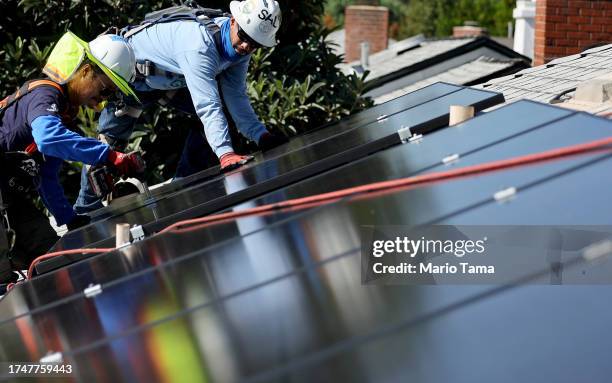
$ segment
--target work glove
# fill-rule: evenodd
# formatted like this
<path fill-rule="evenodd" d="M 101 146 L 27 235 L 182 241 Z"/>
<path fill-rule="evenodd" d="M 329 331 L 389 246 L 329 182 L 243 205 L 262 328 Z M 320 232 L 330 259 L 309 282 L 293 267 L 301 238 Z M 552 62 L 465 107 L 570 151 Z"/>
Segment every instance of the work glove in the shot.
<path fill-rule="evenodd" d="M 74 217 L 68 224 L 67 222 L 67 227 L 69 231 L 77 229 L 90 223 L 91 219 L 88 215 L 78 215 L 78 214 L 74 216 Z"/>
<path fill-rule="evenodd" d="M 288 140 L 285 136 L 281 135 L 276 135 L 269 132 L 264 132 L 260 137 L 258 142 L 258 146 L 262 151 L 266 151 L 283 144 L 288 142 Z"/>
<path fill-rule="evenodd" d="M 127 154 L 111 150 L 110 149 L 107 161 L 110 165 L 115 167 L 120 174 L 129 177 L 135 177 L 140 175 L 144 172 L 145 168 L 145 164 L 143 159 L 136 153 L 131 153 Z"/>
<path fill-rule="evenodd" d="M 221 156 L 219 159 L 221 166 L 221 171 L 227 171 L 241 166 L 253 159 L 253 156 L 247 156 L 239 155 L 233 152 L 228 152 Z"/>

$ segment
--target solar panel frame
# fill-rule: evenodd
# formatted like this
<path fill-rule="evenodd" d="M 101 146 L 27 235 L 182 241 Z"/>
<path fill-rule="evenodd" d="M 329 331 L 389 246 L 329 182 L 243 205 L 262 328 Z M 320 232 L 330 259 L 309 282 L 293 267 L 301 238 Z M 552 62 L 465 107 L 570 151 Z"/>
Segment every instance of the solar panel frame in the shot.
<path fill-rule="evenodd" d="M 177 194 L 187 198 L 185 193 L 192 193 L 193 198 L 206 199 L 201 202 L 188 201 L 187 204 L 192 207 L 175 208 L 173 213 L 164 213 L 164 217 L 160 217 L 160 204 L 168 204 L 169 199 L 178 197 L 173 195 L 140 208 L 140 212 L 133 210 L 123 215 L 124 222 L 140 222 L 146 232 L 152 232 L 169 225 L 174 221 L 207 214 L 226 208 L 284 186 L 326 171 L 343 164 L 351 162 L 370 154 L 401 143 L 403 139 L 396 132 L 403 127 L 395 127 L 390 121 L 400 121 L 405 114 L 418 121 L 410 125 L 411 131 L 426 133 L 448 125 L 448 110 L 449 104 L 462 100 L 479 110 L 502 101 L 499 94 L 474 90 L 466 88 L 391 116 L 388 120 L 378 122 L 345 132 L 308 146 L 313 159 L 305 155 L 303 150 L 289 153 L 285 162 L 289 169 L 258 182 L 257 177 L 258 170 L 273 169 L 282 165 L 269 161 L 248 166 L 236 172 L 244 175 L 245 180 L 254 177 L 249 186 L 228 194 L 225 188 L 232 174 L 219 179 L 208 181 L 186 190 L 182 190 Z M 55 245 L 54 250 L 83 247 L 98 243 L 102 239 L 114 236 L 114 224 L 120 222 L 115 219 L 95 222 L 88 226 L 67 234 Z M 346 149 L 334 154 L 344 144 Z M 321 150 L 326 154 L 321 157 Z"/>
<path fill-rule="evenodd" d="M 463 89 L 463 87 L 442 82 L 438 82 L 415 91 L 344 118 L 338 122 L 326 124 L 304 134 L 292 138 L 289 143 L 273 149 L 265 153 L 256 153 L 256 159 L 261 161 L 279 157 L 288 151 L 292 151 L 307 146 L 343 132 L 352 129 L 380 120 L 435 99 Z M 151 190 L 152 196 L 156 198 L 221 175 L 220 168 L 216 166 L 187 177 L 181 178 L 159 188 Z M 140 195 L 138 196 L 114 201 L 113 205 L 106 208 L 99 209 L 91 213 L 92 218 L 113 216 L 122 213 L 121 209 L 127 205 L 134 199 L 143 204 L 151 203 L 148 196 Z"/>
<path fill-rule="evenodd" d="M 550 121 L 559 121 L 570 120 L 573 118 L 579 118 L 584 115 L 572 113 L 574 112 L 567 112 L 556 108 L 552 108 L 551 110 L 559 111 L 559 113 L 551 117 L 553 119 Z M 419 158 L 419 152 L 415 152 L 402 150 L 404 147 L 393 149 L 394 152 L 402 151 L 405 159 L 406 157 L 415 159 Z M 421 164 L 421 170 L 432 170 L 431 165 L 436 163 L 432 161 L 429 163 L 425 163 Z M 515 110 L 517 105 L 513 106 L 509 106 L 505 112 L 505 113 L 510 115 L 517 114 Z M 325 184 L 317 179 L 313 179 L 310 183 L 313 185 L 320 185 Z M 516 131 L 509 134 L 509 138 L 516 138 L 520 136 L 520 134 L 516 134 Z M 488 122 L 485 117 L 484 121 L 480 124 L 482 129 L 487 126 Z M 451 141 L 453 140 L 453 134 L 447 133 L 440 133 L 449 137 L 448 140 Z M 146 247 L 146 243 L 138 243 L 134 245 L 138 247 Z M 484 149 L 490 148 L 490 143 L 484 143 L 483 146 Z M 468 157 L 464 157 L 463 161 L 474 161 L 472 158 L 472 160 Z M 531 128 L 526 130 L 529 133 L 533 133 L 535 129 Z M 429 148 L 425 146 L 421 152 L 425 152 L 429 150 Z M 564 139 L 570 139 L 571 136 L 567 135 L 563 135 Z M 570 121 L 565 123 L 568 124 L 572 125 L 575 123 Z M 378 156 L 386 156 L 387 153 L 382 153 Z M 169 245 L 165 247 L 169 249 L 174 247 Z M 494 149 L 499 153 L 499 146 Z M 478 157 L 478 152 L 471 155 Z M 360 164 L 356 164 L 355 167 L 361 168 Z M 473 120 L 472 124 L 476 123 L 478 120 Z M 430 141 L 436 141 L 435 140 L 432 135 L 432 137 Z M 416 171 L 411 174 L 418 174 L 418 171 Z M 331 175 L 328 177 L 336 177 L 338 176 Z M 559 116 L 564 116 L 563 118 L 559 119 Z M 375 171 L 372 173 L 377 173 L 380 171 Z M 188 241 L 179 241 L 182 242 L 190 242 Z M 504 111 L 502 108 L 498 110 Z M 497 113 L 501 115 L 501 111 Z M 500 143 L 504 143 L 503 139 Z M 432 142 L 432 146 L 436 144 Z M 475 152 L 472 150 L 473 154 Z M 106 267 L 98 266 L 104 268 Z M 440 168 L 440 165 L 437 166 Z"/>
<path fill-rule="evenodd" d="M 602 169 L 608 169 L 612 166 L 612 159 L 611 155 L 591 155 L 580 159 L 568 160 L 570 166 L 556 166 L 560 164 L 548 164 L 542 165 L 538 168 L 520 169 L 511 170 L 497 178 L 503 178 L 512 182 L 512 180 L 520 180 L 522 184 L 520 185 L 519 189 L 521 193 L 528 193 L 532 190 L 546 185 L 553 186 L 548 183 L 559 183 L 563 177 L 571 176 L 575 177 L 582 174 L 583 171 L 591 169 L 592 166 L 599 166 L 601 169 L 596 174 L 600 174 Z M 581 119 L 584 120 L 585 116 L 590 119 L 593 118 L 580 113 L 576 114 L 572 114 L 568 117 L 561 119 L 560 121 L 571 127 L 576 126 Z M 500 209 L 505 207 L 498 204 L 490 197 L 488 199 L 481 201 L 482 203 L 477 203 L 473 208 L 481 209 L 487 206 L 494 206 Z M 454 215 L 448 215 L 436 218 L 436 220 L 429 222 L 448 222 L 449 218 L 458 217 L 469 212 L 469 210 L 463 211 L 459 210 L 455 210 Z M 557 139 L 560 139 L 565 142 L 572 142 L 576 139 L 560 130 Z M 599 216 L 601 219 L 608 220 L 603 222 L 610 223 L 611 215 L 604 212 L 598 212 L 604 214 Z M 389 199 L 406 200 L 406 196 L 394 196 L 393 195 L 385 197 L 388 203 Z M 475 180 L 464 179 L 456 182 L 466 184 L 476 184 Z M 325 352 L 341 341 L 337 341 L 327 347 L 317 351 Z M 594 181 L 596 185 L 602 186 L 602 182 L 599 180 L 593 181 L 593 176 L 590 177 L 591 185 Z M 487 176 L 478 179 L 478 184 L 481 185 L 486 181 Z M 561 206 L 568 206 L 568 208 L 578 208 L 580 207 L 564 204 L 557 203 Z M 496 149 L 496 153 L 500 153 L 501 146 L 497 145 L 493 148 Z M 510 206 L 506 205 L 506 211 L 517 208 L 515 206 Z M 583 188 L 590 190 L 594 190 L 588 186 L 588 183 L 585 182 Z M 356 204 L 366 205 L 368 201 L 357 201 Z M 524 177 L 525 173 L 532 173 L 531 182 L 529 177 Z M 588 127 L 581 130 L 579 134 L 584 135 Z M 525 197 L 517 199 L 518 204 L 525 200 Z M 575 191 L 572 197 L 567 200 L 574 200 L 576 196 Z M 608 120 L 604 122 L 608 126 L 612 125 Z M 560 187 L 552 187 L 553 190 L 560 190 Z M 258 375 L 250 375 L 250 377 L 258 378 Z M 483 216 L 491 217 L 490 212 Z M 602 135 L 609 134 L 608 132 L 602 132 Z M 264 370 L 260 373 L 264 373 L 271 370 Z M 384 205 L 384 201 L 380 200 L 380 204 Z M 588 137 L 580 136 L 581 140 Z M 471 158 L 476 162 L 478 158 Z M 457 192 L 459 188 L 455 187 L 455 192 Z M 405 320 L 410 320 L 410 318 L 401 318 Z M 290 369 L 284 371 L 294 371 L 296 370 Z M 592 203 L 594 201 L 590 200 L 586 202 Z M 226 278 L 217 278 L 220 280 L 224 280 Z M 290 362 L 289 364 L 285 363 L 285 366 L 289 365 L 291 368 Z M 544 168 L 549 170 L 542 172 Z M 567 216 L 568 212 L 562 212 Z M 275 373 L 273 376 L 281 376 Z M 429 313 L 422 313 L 423 315 L 427 315 Z M 597 189 L 600 193 L 601 194 L 601 189 Z M 211 255 L 210 259 L 215 259 Z M 529 133 L 538 132 L 537 130 Z M 399 206 L 399 204 L 395 204 L 394 206 Z M 384 218 L 378 217 L 379 220 Z M 463 221 L 464 225 L 467 221 Z M 461 221 L 456 222 L 461 224 Z M 141 245 L 146 245 L 146 242 Z M 554 219 L 549 217 L 550 220 Z M 594 120 L 603 121 L 597 119 Z M 541 135 L 544 137 L 547 135 Z M 261 348 L 259 351 L 263 351 Z"/>

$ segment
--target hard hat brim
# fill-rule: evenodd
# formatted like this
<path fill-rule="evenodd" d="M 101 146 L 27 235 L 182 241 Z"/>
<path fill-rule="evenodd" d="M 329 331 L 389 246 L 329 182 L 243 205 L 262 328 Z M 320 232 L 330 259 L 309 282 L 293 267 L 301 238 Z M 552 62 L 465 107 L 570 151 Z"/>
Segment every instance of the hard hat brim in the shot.
<path fill-rule="evenodd" d="M 93 55 L 87 42 L 81 39 L 77 35 L 72 34 L 75 40 L 83 47 L 86 54 L 89 60 L 90 60 L 100 68 L 119 89 L 123 93 L 128 96 L 132 96 L 139 102 L 140 102 L 137 96 L 127 81 L 115 73 L 101 62 Z"/>

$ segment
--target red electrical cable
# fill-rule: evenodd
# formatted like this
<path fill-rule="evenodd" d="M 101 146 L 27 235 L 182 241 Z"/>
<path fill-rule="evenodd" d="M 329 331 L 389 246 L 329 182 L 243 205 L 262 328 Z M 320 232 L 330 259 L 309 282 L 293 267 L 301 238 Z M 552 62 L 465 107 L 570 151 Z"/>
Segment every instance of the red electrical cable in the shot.
<path fill-rule="evenodd" d="M 115 250 L 114 248 L 85 248 L 83 249 L 78 249 L 66 250 L 45 254 L 40 256 L 33 260 L 28 270 L 28 279 L 31 279 L 34 268 L 37 264 L 46 259 L 52 258 L 58 256 L 72 254 L 76 254 L 103 253 Z"/>
<path fill-rule="evenodd" d="M 186 220 L 177 222 L 161 230 L 158 234 L 176 230 L 178 227 L 197 224 L 197 228 L 200 228 L 232 221 L 240 217 L 271 214 L 277 211 L 297 210 L 319 206 L 326 203 L 334 202 L 346 197 L 367 193 L 376 193 L 392 189 L 421 186 L 430 183 L 505 169 L 537 163 L 603 150 L 608 151 L 612 150 L 612 137 L 607 138 L 533 154 L 445 171 L 358 186 L 312 196 L 289 200 L 234 212 L 223 213 L 200 218 Z M 74 254 L 103 253 L 115 250 L 114 248 L 102 248 L 100 249 L 79 249 L 60 251 L 43 255 L 33 261 L 28 271 L 28 279 L 30 279 L 35 265 L 44 260 L 61 255 Z M 189 231 L 196 228 L 180 230 Z"/>
<path fill-rule="evenodd" d="M 175 223 L 163 229 L 159 233 L 171 231 L 181 226 L 195 224 L 210 224 L 217 221 L 224 222 L 245 216 L 256 215 L 271 211 L 275 211 L 307 204 L 319 204 L 330 203 L 346 197 L 358 194 L 375 192 L 388 189 L 416 185 L 488 172 L 531 164 L 590 152 L 603 149 L 604 146 L 612 145 L 612 137 L 586 143 L 513 158 L 485 163 L 452 170 L 368 184 L 302 198 L 294 199 L 234 212 L 223 213 L 200 218 L 181 221 Z"/>

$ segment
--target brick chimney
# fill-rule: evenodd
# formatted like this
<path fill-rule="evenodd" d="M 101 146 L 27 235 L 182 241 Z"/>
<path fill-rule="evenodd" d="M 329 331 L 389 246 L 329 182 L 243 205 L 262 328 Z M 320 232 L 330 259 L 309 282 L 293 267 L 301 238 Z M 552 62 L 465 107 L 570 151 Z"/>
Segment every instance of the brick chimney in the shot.
<path fill-rule="evenodd" d="M 370 53 L 374 53 L 386 49 L 388 45 L 388 36 L 389 12 L 388 8 L 380 6 L 360 5 L 354 5 L 345 7 L 345 62 L 357 61 L 360 57 L 361 43 L 365 41 L 369 42 Z"/>
<path fill-rule="evenodd" d="M 541 65 L 556 58 L 579 53 L 588 47 L 598 43 L 612 43 L 612 1 L 604 0 L 579 1 L 574 0 L 536 0 L 536 11 L 534 61 L 534 65 Z"/>
<path fill-rule="evenodd" d="M 488 36 L 489 34 L 487 29 L 479 26 L 477 22 L 470 21 L 466 21 L 463 26 L 453 26 L 453 37 L 458 38 L 467 37 Z"/>

